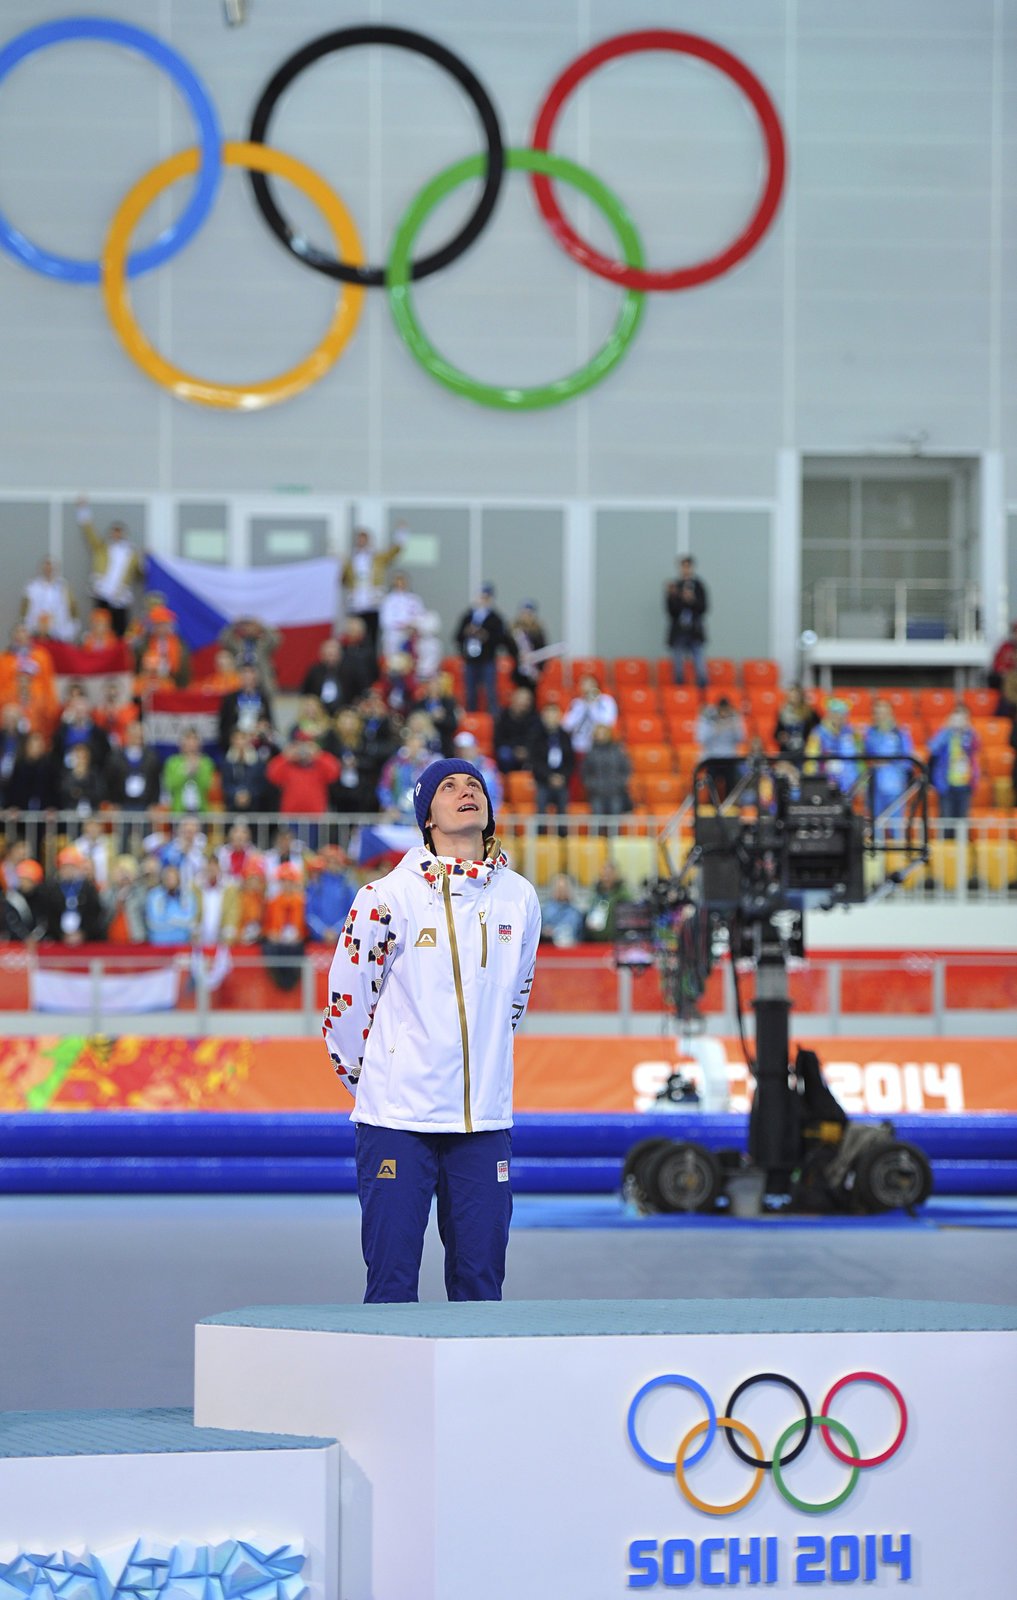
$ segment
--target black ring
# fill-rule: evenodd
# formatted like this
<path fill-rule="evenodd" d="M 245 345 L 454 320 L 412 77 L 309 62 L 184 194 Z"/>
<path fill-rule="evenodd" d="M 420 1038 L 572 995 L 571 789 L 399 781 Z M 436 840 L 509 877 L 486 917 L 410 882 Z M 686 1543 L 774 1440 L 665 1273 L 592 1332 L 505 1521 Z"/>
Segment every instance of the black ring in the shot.
<path fill-rule="evenodd" d="M 473 102 L 482 125 L 488 148 L 486 179 L 476 207 L 459 232 L 443 247 L 411 265 L 410 278 L 418 280 L 450 264 L 471 245 L 492 215 L 504 174 L 504 145 L 498 117 L 490 97 L 470 68 L 444 45 L 416 31 L 391 26 L 367 25 L 335 30 L 308 43 L 285 61 L 268 83 L 255 108 L 248 137 L 251 142 L 265 143 L 269 122 L 280 96 L 299 73 L 322 57 L 350 47 L 368 44 L 393 45 L 424 56 L 449 72 Z M 252 172 L 249 177 L 259 209 L 276 236 L 301 262 L 339 281 L 370 287 L 384 287 L 386 268 L 348 265 L 319 250 L 295 232 L 277 206 L 266 174 Z"/>
<path fill-rule="evenodd" d="M 725 1413 L 728 1418 L 732 1417 L 734 1404 L 746 1390 L 755 1384 L 765 1382 L 778 1384 L 789 1388 L 799 1400 L 802 1406 L 805 1422 L 801 1440 L 787 1456 L 782 1458 L 780 1464 L 782 1469 L 795 1460 L 806 1447 L 812 1430 L 813 1416 L 810 1404 L 803 1390 L 796 1382 L 781 1374 L 764 1371 L 745 1380 L 734 1390 L 727 1403 Z M 741 1447 L 734 1436 L 734 1430 L 725 1428 L 724 1432 L 735 1454 L 747 1465 L 772 1471 L 773 1460 L 759 1460 L 752 1456 Z"/>

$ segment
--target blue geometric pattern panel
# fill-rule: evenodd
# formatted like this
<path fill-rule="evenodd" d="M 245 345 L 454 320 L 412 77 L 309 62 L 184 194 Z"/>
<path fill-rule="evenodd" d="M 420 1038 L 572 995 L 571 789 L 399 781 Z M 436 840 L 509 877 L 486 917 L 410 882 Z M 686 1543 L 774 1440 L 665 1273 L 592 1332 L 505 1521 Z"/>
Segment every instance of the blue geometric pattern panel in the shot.
<path fill-rule="evenodd" d="M 245 1540 L 230 1540 L 212 1544 L 158 1544 L 139 1538 L 135 1543 L 100 1552 L 20 1553 L 9 1562 L 0 1561 L 0 1600 L 96 1600 L 238 1600 L 302 1600 L 308 1589 L 301 1575 L 306 1559 L 300 1545 L 285 1544 L 264 1552 Z"/>

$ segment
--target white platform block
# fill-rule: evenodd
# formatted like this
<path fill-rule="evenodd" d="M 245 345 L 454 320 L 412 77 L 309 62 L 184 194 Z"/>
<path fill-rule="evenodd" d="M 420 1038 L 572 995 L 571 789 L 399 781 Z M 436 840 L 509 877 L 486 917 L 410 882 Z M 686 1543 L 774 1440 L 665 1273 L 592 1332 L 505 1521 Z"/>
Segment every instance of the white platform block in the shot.
<path fill-rule="evenodd" d="M 0 1414 L 0 1598 L 12 1600 L 33 1593 L 62 1593 L 74 1600 L 102 1600 L 118 1588 L 165 1594 L 167 1600 L 223 1600 L 258 1595 L 260 1600 L 333 1600 L 338 1591 L 339 1452 L 335 1440 L 194 1428 L 189 1411 L 131 1411 Z"/>
<path fill-rule="evenodd" d="M 206 1426 L 335 1433 L 342 1450 L 341 1600 L 616 1600 L 639 1591 L 704 1593 L 720 1588 L 796 1594 L 812 1587 L 943 1600 L 1014 1594 L 1011 1536 L 1014 1479 L 1006 1426 L 994 1431 L 989 1420 L 1013 1416 L 1017 1402 L 1017 1316 L 1011 1308 L 844 1300 L 517 1303 L 503 1305 L 255 1308 L 210 1319 L 196 1328 L 196 1420 Z M 750 1428 L 766 1466 L 756 1469 L 736 1456 L 731 1439 L 754 1458 L 750 1436 L 710 1416 Z M 787 1429 L 775 1474 L 768 1463 Z M 845 1464 L 831 1446 L 867 1465 Z"/>

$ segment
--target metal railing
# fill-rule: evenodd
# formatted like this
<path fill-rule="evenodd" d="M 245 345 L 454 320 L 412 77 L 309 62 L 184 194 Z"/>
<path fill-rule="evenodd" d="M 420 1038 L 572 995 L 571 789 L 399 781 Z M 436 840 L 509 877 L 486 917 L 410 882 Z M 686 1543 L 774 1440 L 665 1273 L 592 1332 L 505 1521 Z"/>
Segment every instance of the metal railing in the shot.
<path fill-rule="evenodd" d="M 951 583 L 934 579 L 860 580 L 830 577 L 818 580 L 805 590 L 803 624 L 824 639 L 861 638 L 901 643 L 921 639 L 938 639 L 972 643 L 982 639 L 979 591 L 975 582 Z"/>

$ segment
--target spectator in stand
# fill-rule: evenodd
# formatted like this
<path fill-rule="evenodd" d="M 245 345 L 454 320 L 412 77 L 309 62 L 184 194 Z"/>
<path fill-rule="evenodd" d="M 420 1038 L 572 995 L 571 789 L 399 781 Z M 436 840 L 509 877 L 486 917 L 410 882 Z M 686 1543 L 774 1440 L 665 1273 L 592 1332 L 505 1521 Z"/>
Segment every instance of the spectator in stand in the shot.
<path fill-rule="evenodd" d="M 265 761 L 257 749 L 252 734 L 235 728 L 220 771 L 224 810 L 235 813 L 255 813 L 265 811 L 268 805 L 268 786 Z"/>
<path fill-rule="evenodd" d="M 211 697 L 220 697 L 236 692 L 240 685 L 240 674 L 233 656 L 229 650 L 222 648 L 215 652 L 213 672 L 192 681 L 191 688 Z"/>
<path fill-rule="evenodd" d="M 182 731 L 178 751 L 165 760 L 161 775 L 161 789 L 163 801 L 175 816 L 185 813 L 198 814 L 209 811 L 212 786 L 217 776 L 217 769 L 211 757 L 202 752 L 199 734 L 195 728 L 189 727 Z"/>
<path fill-rule="evenodd" d="M 359 709 L 362 723 L 362 734 L 365 759 L 371 770 L 375 788 L 379 779 L 382 768 L 395 752 L 400 742 L 399 730 L 389 714 L 385 701 L 375 686 L 362 699 Z"/>
<path fill-rule="evenodd" d="M 873 704 L 873 722 L 863 735 L 862 752 L 867 757 L 897 758 L 872 761 L 869 770 L 869 777 L 873 815 L 885 819 L 890 815 L 902 815 L 901 799 L 912 778 L 914 747 L 910 733 L 898 727 L 891 704 L 880 697 Z"/>
<path fill-rule="evenodd" d="M 494 761 L 481 751 L 474 734 L 464 729 L 456 735 L 453 744 L 454 758 L 465 760 L 476 766 L 483 776 L 488 790 L 493 814 L 497 815 L 503 805 L 504 787 L 501 775 Z"/>
<path fill-rule="evenodd" d="M 138 653 L 138 672 L 135 682 L 135 692 L 138 697 L 163 689 L 182 688 L 189 682 L 190 669 L 189 654 L 185 644 L 178 634 L 176 614 L 164 606 L 155 606 L 148 612 L 151 630 L 147 641 Z"/>
<path fill-rule="evenodd" d="M 414 734 L 418 736 L 435 756 L 440 756 L 440 738 L 434 725 L 426 711 L 417 708 L 412 710 L 406 718 L 404 724 L 404 738 Z"/>
<path fill-rule="evenodd" d="M 55 701 L 53 660 L 43 645 L 34 642 L 27 628 L 21 623 L 12 629 L 10 647 L 0 654 L 0 703 L 13 699 L 15 683 L 19 677 L 26 674 L 32 677 L 37 677 L 45 684 L 48 697 Z"/>
<path fill-rule="evenodd" d="M 344 623 L 341 640 L 344 660 L 356 676 L 355 699 L 367 693 L 378 677 L 379 665 L 377 648 L 369 635 L 366 624 L 361 616 L 349 616 Z"/>
<path fill-rule="evenodd" d="M 330 790 L 331 810 L 340 813 L 368 813 L 377 810 L 377 790 L 378 770 L 366 749 L 360 715 L 351 707 L 339 712 L 336 722 L 336 743 L 334 752 L 340 764 L 339 777 Z"/>
<path fill-rule="evenodd" d="M 19 718 L 23 726 L 40 732 L 48 744 L 59 718 L 59 709 L 51 686 L 41 677 L 27 671 L 16 678 L 9 702 L 17 707 Z"/>
<path fill-rule="evenodd" d="M 55 763 L 61 768 L 70 767 L 73 750 L 81 744 L 88 748 L 93 769 L 98 773 L 102 772 L 110 754 L 109 739 L 96 720 L 92 706 L 81 684 L 76 683 L 71 685 L 66 703 L 52 740 L 52 751 Z"/>
<path fill-rule="evenodd" d="M 127 725 L 124 732 L 122 749 L 111 751 L 104 770 L 106 801 L 116 809 L 134 812 L 144 812 L 157 804 L 160 796 L 162 764 L 157 753 L 144 743 L 142 723 L 135 721 Z"/>
<path fill-rule="evenodd" d="M 614 729 L 618 719 L 618 708 L 613 696 L 601 690 L 595 676 L 587 675 L 580 680 L 579 693 L 572 701 L 563 719 L 562 725 L 570 737 L 574 753 L 583 758 L 591 747 L 595 728 L 600 724 Z"/>
<path fill-rule="evenodd" d="M 834 780 L 842 793 L 846 794 L 853 790 L 860 776 L 860 768 L 858 763 L 859 741 L 848 721 L 849 707 L 845 701 L 835 697 L 827 701 L 823 718 L 810 734 L 806 743 L 806 758 L 803 770 L 806 774 L 820 773 Z"/>
<path fill-rule="evenodd" d="M 289 823 L 281 822 L 276 829 L 272 845 L 262 856 L 266 880 L 268 898 L 272 897 L 277 891 L 279 879 L 279 869 L 283 866 L 297 865 L 303 880 L 303 862 L 307 852 L 302 840 Z"/>
<path fill-rule="evenodd" d="M 631 763 L 625 748 L 615 739 L 613 727 L 600 722 L 594 727 L 592 745 L 583 762 L 582 780 L 587 800 L 593 813 L 599 815 L 619 815 L 628 813 L 632 807 L 628 786 L 631 776 Z"/>
<path fill-rule="evenodd" d="M 123 748 L 126 730 L 139 722 L 139 710 L 136 702 L 124 687 L 121 679 L 115 677 L 106 684 L 100 701 L 92 713 L 95 724 L 105 734 L 111 749 Z"/>
<path fill-rule="evenodd" d="M 281 815 L 324 815 L 329 809 L 329 788 L 340 778 L 340 762 L 332 755 L 322 750 L 314 740 L 299 734 L 267 765 L 266 776 L 280 791 L 279 810 Z M 316 830 L 310 842 L 316 842 Z"/>
<path fill-rule="evenodd" d="M 6 802 L 9 813 L 16 815 L 26 813 L 30 814 L 56 809 L 58 800 L 58 769 L 48 751 L 46 741 L 41 733 L 32 730 L 24 741 L 23 747 L 14 762 L 6 788 Z"/>
<path fill-rule="evenodd" d="M 252 854 L 247 857 L 239 900 L 237 942 L 245 946 L 260 943 L 263 935 L 263 926 L 266 903 L 266 873 L 262 857 Z"/>
<path fill-rule="evenodd" d="M 116 648 L 120 642 L 114 632 L 110 612 L 101 606 L 96 606 L 90 611 L 88 627 L 82 635 L 79 647 L 93 655 L 99 655 Z"/>
<path fill-rule="evenodd" d="M 243 732 L 254 734 L 262 721 L 272 722 L 272 706 L 269 697 L 258 676 L 257 669 L 250 665 L 243 665 L 239 670 L 240 683 L 237 689 L 223 697 L 220 707 L 219 724 L 219 742 L 222 752 L 228 750 L 233 731 L 238 728 Z"/>
<path fill-rule="evenodd" d="M 196 817 L 187 816 L 181 819 L 170 838 L 161 845 L 159 852 L 160 868 L 172 865 L 179 873 L 182 885 L 189 890 L 202 875 L 208 852 L 208 841 Z"/>
<path fill-rule="evenodd" d="M 276 872 L 273 891 L 267 901 L 263 926 L 265 940 L 289 950 L 302 945 L 307 936 L 302 868 L 295 861 L 281 862 Z"/>
<path fill-rule="evenodd" d="M 442 632 L 441 618 L 436 611 L 424 611 L 418 622 L 413 644 L 413 653 L 416 677 L 419 683 L 431 679 L 440 671 L 444 650 L 441 636 Z"/>
<path fill-rule="evenodd" d="M 745 720 L 726 696 L 721 696 L 715 705 L 705 705 L 697 720 L 696 739 L 700 749 L 700 759 L 709 764 L 710 777 L 721 801 L 731 792 L 738 780 L 741 767 L 740 751 L 746 740 Z"/>
<path fill-rule="evenodd" d="M 1017 618 L 1011 622 L 1008 634 L 996 649 L 991 662 L 987 679 L 988 686 L 1002 691 L 1005 680 L 1017 671 Z"/>
<path fill-rule="evenodd" d="M 2 876 L 2 886 L 4 890 L 16 888 L 18 879 L 18 872 L 21 862 L 31 858 L 31 852 L 26 841 L 20 838 L 14 838 L 5 846 L 0 841 L 0 850 L 4 850 L 0 872 Z"/>
<path fill-rule="evenodd" d="M 777 748 L 787 759 L 800 769 L 804 760 L 807 741 L 814 728 L 818 725 L 820 718 L 808 701 L 801 685 L 794 683 L 788 687 L 785 698 L 779 707 L 774 732 L 774 741 Z"/>
<path fill-rule="evenodd" d="M 77 502 L 77 519 L 91 554 L 90 589 L 95 602 L 109 611 L 115 635 L 121 640 L 126 635 L 135 587 L 144 581 L 144 560 L 129 540 L 125 526 L 117 520 L 110 524 L 105 539 L 100 536 L 95 527 L 90 506 L 86 498 L 82 497 Z"/>
<path fill-rule="evenodd" d="M 407 652 L 397 652 L 390 657 L 385 658 L 383 673 L 379 685 L 379 689 L 391 715 L 401 722 L 405 720 L 414 704 L 417 693 L 417 686 L 413 671 L 413 657 Z"/>
<path fill-rule="evenodd" d="M 32 637 L 50 638 L 62 642 L 72 642 L 76 636 L 79 626 L 77 605 L 66 581 L 49 557 L 42 559 L 38 575 L 29 581 L 24 590 L 20 605 L 20 619 Z"/>
<path fill-rule="evenodd" d="M 238 821 L 231 825 L 226 842 L 218 851 L 218 859 L 224 875 L 231 881 L 237 881 L 243 878 L 247 861 L 254 853 L 250 827 L 245 821 Z"/>
<path fill-rule="evenodd" d="M 381 601 L 379 609 L 379 640 L 381 654 L 386 657 L 399 652 L 413 653 L 418 626 L 426 611 L 423 600 L 410 589 L 408 577 L 403 570 L 392 572 L 390 586 Z"/>
<path fill-rule="evenodd" d="M 508 704 L 500 711 L 494 725 L 494 744 L 497 763 L 501 773 L 520 771 L 533 773 L 542 760 L 546 743 L 546 734 L 543 722 L 535 707 L 533 693 L 529 687 L 517 685 L 511 693 Z"/>
<path fill-rule="evenodd" d="M 187 944 L 192 941 L 197 922 L 198 906 L 192 889 L 183 885 L 179 869 L 167 864 L 162 869 L 159 886 L 148 891 L 145 902 L 145 917 L 148 942 L 154 945 L 167 946 Z"/>
<path fill-rule="evenodd" d="M 219 644 L 232 655 L 238 673 L 246 667 L 254 668 L 255 680 L 264 686 L 266 693 L 274 693 L 276 686 L 274 657 L 280 643 L 280 634 L 255 617 L 248 616 L 237 619 L 220 633 Z"/>
<path fill-rule="evenodd" d="M 963 819 L 969 816 L 973 791 L 979 776 L 980 741 L 972 725 L 969 710 L 962 702 L 957 702 L 945 723 L 933 736 L 928 745 L 930 781 L 939 798 L 939 816 L 945 819 Z M 953 830 L 945 830 L 945 837 L 953 838 Z"/>
<path fill-rule="evenodd" d="M 342 569 L 341 579 L 347 616 L 358 616 L 364 624 L 373 651 L 377 652 L 379 643 L 379 611 L 383 596 L 383 589 L 388 569 L 398 557 L 406 542 L 406 527 L 399 523 L 393 531 L 389 548 L 380 552 L 375 551 L 371 533 L 365 527 L 354 530 L 352 550 Z"/>
<path fill-rule="evenodd" d="M 331 716 L 341 707 L 350 705 L 362 690 L 362 674 L 355 664 L 346 660 L 339 638 L 329 637 L 321 643 L 317 662 L 307 670 L 299 691 L 303 697 L 315 696 L 326 713 Z"/>
<path fill-rule="evenodd" d="M 440 754 L 443 758 L 451 758 L 453 750 L 453 743 L 461 711 L 453 697 L 451 676 L 445 672 L 437 672 L 426 681 L 418 692 L 414 707 L 427 713 L 438 737 Z"/>
<path fill-rule="evenodd" d="M 545 665 L 544 660 L 532 661 L 533 652 L 545 650 L 547 643 L 546 631 L 539 617 L 536 602 L 532 600 L 524 600 L 520 604 L 517 614 L 511 625 L 511 634 L 515 646 L 516 664 L 513 676 L 515 684 L 527 687 L 535 692 Z"/>
<path fill-rule="evenodd" d="M 538 813 L 545 814 L 553 812 L 563 816 L 567 810 L 570 780 L 575 769 L 575 756 L 570 736 L 562 724 L 562 709 L 558 701 L 549 701 L 542 712 L 545 740 L 533 769 L 537 793 L 536 801 Z"/>
<path fill-rule="evenodd" d="M 616 937 L 616 914 L 618 905 L 629 898 L 627 886 L 616 863 L 609 857 L 605 862 L 592 891 L 592 898 L 584 919 L 584 937 L 589 942 L 612 942 Z"/>
<path fill-rule="evenodd" d="M 84 817 L 81 831 L 76 841 L 76 847 L 87 859 L 91 879 L 102 897 L 109 881 L 110 871 L 111 837 L 105 830 L 103 823 L 97 815 Z"/>
<path fill-rule="evenodd" d="M 674 683 L 683 684 L 686 660 L 691 661 L 697 684 L 701 690 L 706 688 L 708 680 L 705 650 L 705 617 L 710 605 L 706 588 L 697 575 L 693 556 L 687 555 L 679 559 L 679 578 L 668 583 L 665 593 L 665 605 L 669 621 L 667 643 L 672 652 Z"/>
<path fill-rule="evenodd" d="M 356 885 L 345 871 L 346 857 L 338 847 L 326 846 L 319 855 L 307 859 L 308 877 L 305 901 L 305 908 L 309 937 L 334 949 L 356 894 Z"/>
<path fill-rule="evenodd" d="M 194 937 L 196 944 L 207 950 L 223 944 L 235 942 L 239 915 L 240 892 L 235 883 L 225 881 L 218 858 L 213 855 L 208 858 L 194 887 L 197 910 Z"/>
<path fill-rule="evenodd" d="M 98 893 L 88 874 L 88 863 L 80 851 L 69 846 L 61 849 L 57 854 L 55 879 L 48 881 L 41 892 L 40 909 L 45 926 L 47 939 L 74 946 L 87 942 L 95 942 L 103 939 L 105 922 Z"/>
<path fill-rule="evenodd" d="M 497 658 L 499 651 L 504 650 L 515 656 L 515 646 L 502 616 L 494 607 L 495 588 L 492 584 L 485 582 L 473 604 L 460 619 L 455 636 L 465 667 L 465 697 L 467 711 L 472 712 L 479 710 L 479 691 L 483 689 L 486 709 L 493 717 L 498 709 L 497 684 Z"/>
<path fill-rule="evenodd" d="M 318 747 L 335 755 L 335 731 L 332 717 L 325 711 L 320 700 L 314 695 L 302 696 L 298 703 L 296 719 L 289 730 L 288 739 L 290 743 L 299 733 L 319 744 Z"/>
<path fill-rule="evenodd" d="M 5 887 L 0 928 L 0 937 L 22 943 L 35 944 L 45 936 L 46 929 L 41 904 L 41 888 L 44 876 L 40 863 L 27 857 L 18 863 L 14 886 Z"/>
<path fill-rule="evenodd" d="M 70 747 L 58 781 L 58 808 L 62 811 L 74 811 L 81 817 L 87 817 L 100 808 L 104 795 L 104 787 L 101 774 L 93 768 L 90 746 L 86 743 L 79 743 Z"/>
<path fill-rule="evenodd" d="M 108 923 L 107 940 L 115 944 L 133 944 L 145 942 L 147 935 L 145 915 L 146 888 L 140 879 L 138 862 L 132 855 L 124 854 L 117 858 L 113 866 L 108 887 L 101 894 L 102 905 Z"/>
<path fill-rule="evenodd" d="M 415 824 L 414 791 L 418 779 L 423 771 L 434 759 L 433 754 L 419 734 L 411 734 L 384 766 L 378 784 L 378 800 L 389 820 Z"/>
<path fill-rule="evenodd" d="M 572 947 L 580 942 L 583 936 L 584 914 L 577 902 L 573 882 L 566 873 L 558 873 L 552 881 L 549 894 L 541 898 L 541 942 L 549 942 L 560 948 Z"/>
<path fill-rule="evenodd" d="M 18 707 L 12 703 L 0 707 L 0 807 L 7 808 L 7 788 L 15 762 L 22 748 L 24 739 Z"/>

